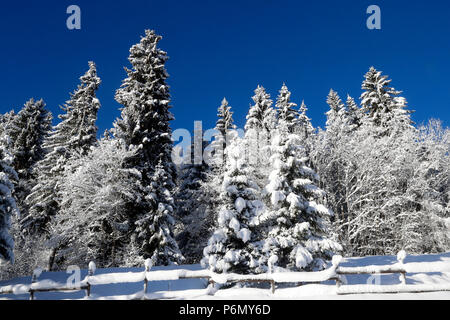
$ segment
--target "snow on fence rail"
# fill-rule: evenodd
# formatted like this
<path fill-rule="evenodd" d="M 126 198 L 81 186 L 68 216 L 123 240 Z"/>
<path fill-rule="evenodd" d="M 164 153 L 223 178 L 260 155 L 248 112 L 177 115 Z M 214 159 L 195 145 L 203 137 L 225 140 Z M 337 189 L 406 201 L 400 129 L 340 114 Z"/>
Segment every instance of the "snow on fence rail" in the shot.
<path fill-rule="evenodd" d="M 42 271 L 38 269 L 33 273 L 31 285 L 13 285 L 0 287 L 0 294 L 29 294 L 32 301 L 36 292 L 62 291 L 67 292 L 84 290 L 87 298 L 91 295 L 91 286 L 124 283 L 132 283 L 143 282 L 143 298 L 148 293 L 149 283 L 153 281 L 165 281 L 185 279 L 207 279 L 212 286 L 216 284 L 227 284 L 239 282 L 263 282 L 270 284 L 272 293 L 276 292 L 276 284 L 285 283 L 318 283 L 331 280 L 335 281 L 337 288 L 336 293 L 340 295 L 349 294 L 380 293 L 415 293 L 439 291 L 450 291 L 450 284 L 430 285 L 406 285 L 406 273 L 415 273 L 450 272 L 450 264 L 443 262 L 424 262 L 403 264 L 407 254 L 402 250 L 397 256 L 398 263 L 391 265 L 376 265 L 361 267 L 339 267 L 342 256 L 334 256 L 331 268 L 317 272 L 278 272 L 253 275 L 227 274 L 217 274 L 207 270 L 199 270 L 195 271 L 182 269 L 174 270 L 151 271 L 152 264 L 149 258 L 145 263 L 145 270 L 141 272 L 114 273 L 95 275 L 95 263 L 90 262 L 87 277 L 77 285 L 66 285 L 48 280 L 36 281 Z M 345 275 L 366 274 L 400 274 L 401 285 L 345 285 Z"/>

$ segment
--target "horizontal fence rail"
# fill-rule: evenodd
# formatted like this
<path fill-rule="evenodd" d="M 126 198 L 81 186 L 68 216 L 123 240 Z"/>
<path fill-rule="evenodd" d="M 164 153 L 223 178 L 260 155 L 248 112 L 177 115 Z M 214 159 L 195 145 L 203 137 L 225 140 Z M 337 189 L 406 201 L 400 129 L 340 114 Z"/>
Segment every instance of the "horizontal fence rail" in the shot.
<path fill-rule="evenodd" d="M 246 275 L 230 273 L 218 274 L 208 270 L 171 270 L 151 271 L 152 263 L 148 258 L 145 263 L 145 270 L 141 272 L 113 273 L 94 275 L 96 267 L 92 261 L 89 265 L 88 274 L 85 279 L 76 285 L 65 285 L 48 280 L 36 281 L 40 274 L 38 270 L 33 273 L 31 285 L 13 285 L 0 287 L 0 294 L 29 294 L 31 300 L 35 300 L 35 292 L 69 292 L 85 290 L 87 298 L 91 293 L 91 286 L 100 285 L 143 282 L 143 299 L 147 295 L 150 281 L 171 281 L 185 279 L 206 279 L 213 288 L 217 284 L 230 284 L 239 282 L 246 283 L 252 282 L 269 283 L 271 287 L 271 292 L 275 294 L 276 284 L 293 283 L 319 283 L 331 280 L 336 282 L 336 295 L 382 293 L 415 293 L 445 291 L 450 291 L 450 284 L 416 285 L 406 285 L 406 273 L 419 273 L 450 272 L 450 263 L 442 262 L 424 262 L 403 264 L 407 253 L 400 251 L 397 257 L 398 262 L 392 265 L 375 265 L 360 267 L 339 267 L 342 257 L 334 255 L 331 267 L 325 270 L 316 272 L 277 272 L 252 275 Z M 397 285 L 347 285 L 345 275 L 361 275 L 363 274 L 369 275 L 378 274 L 399 274 L 401 283 Z"/>

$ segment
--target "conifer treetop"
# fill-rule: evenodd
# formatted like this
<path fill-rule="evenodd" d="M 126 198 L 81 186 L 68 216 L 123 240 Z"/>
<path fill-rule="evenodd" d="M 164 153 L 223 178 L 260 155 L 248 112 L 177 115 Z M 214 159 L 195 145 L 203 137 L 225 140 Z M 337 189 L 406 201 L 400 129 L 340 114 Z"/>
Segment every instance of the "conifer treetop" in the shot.
<path fill-rule="evenodd" d="M 296 111 L 297 104 L 290 100 L 291 96 L 291 92 L 290 92 L 285 84 L 283 84 L 278 96 L 276 104 L 276 108 L 278 109 L 278 121 L 286 123 L 290 132 L 293 130 L 299 120 L 299 114 L 297 109 Z"/>
<path fill-rule="evenodd" d="M 274 109 L 272 107 L 273 102 L 270 98 L 270 96 L 262 86 L 258 85 L 257 89 L 255 90 L 255 94 L 252 98 L 254 105 L 250 107 L 249 113 L 246 118 L 247 122 L 245 126 L 245 130 L 253 129 L 260 130 L 266 130 L 270 132 L 275 126 L 276 117 Z"/>
<path fill-rule="evenodd" d="M 139 147 L 141 150 L 134 164 L 144 170 L 144 179 L 149 179 L 151 174 L 155 169 L 159 159 L 163 159 L 164 163 L 170 164 L 172 148 L 170 121 L 175 119 L 171 112 L 169 87 L 166 83 L 168 76 L 164 65 L 168 59 L 166 52 L 158 48 L 158 44 L 162 37 L 158 35 L 152 30 L 146 30 L 139 43 L 131 47 L 129 58 L 132 68 L 125 68 L 127 75 L 121 86 L 116 92 L 115 99 L 123 106 L 120 119 L 115 120 L 113 132 L 115 137 L 124 140 L 126 145 Z"/>

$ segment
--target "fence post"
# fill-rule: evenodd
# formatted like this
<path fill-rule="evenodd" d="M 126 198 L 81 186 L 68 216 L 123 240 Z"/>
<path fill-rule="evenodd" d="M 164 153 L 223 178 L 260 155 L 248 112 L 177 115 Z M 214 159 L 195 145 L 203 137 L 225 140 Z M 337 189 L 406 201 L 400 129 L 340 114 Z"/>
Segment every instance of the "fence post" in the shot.
<path fill-rule="evenodd" d="M 92 261 L 91 261 L 88 266 L 88 274 L 86 292 L 86 296 L 89 297 L 91 292 L 91 284 L 89 282 L 89 277 L 93 276 L 96 270 L 96 264 Z"/>
<path fill-rule="evenodd" d="M 332 267 L 335 271 L 335 279 L 337 288 L 339 288 L 342 284 L 343 282 L 340 275 L 337 272 L 337 270 L 342 259 L 342 256 L 338 255 L 334 255 L 332 259 Z"/>
<path fill-rule="evenodd" d="M 277 256 L 274 255 L 269 258 L 268 263 L 269 273 L 272 274 L 274 273 L 274 267 L 277 262 L 278 262 L 278 256 Z M 272 294 L 274 294 L 276 289 L 276 285 L 274 280 L 272 278 L 270 282 L 271 286 L 271 290 Z"/>
<path fill-rule="evenodd" d="M 40 275 L 42 271 L 43 270 L 39 268 L 35 268 L 37 269 L 34 269 L 32 276 L 30 290 L 29 289 L 30 295 L 30 300 L 34 300 L 35 299 L 34 295 L 33 284 L 37 282 L 37 279 Z"/>
<path fill-rule="evenodd" d="M 145 268 L 144 288 L 144 294 L 147 294 L 148 290 L 148 284 L 147 273 L 150 272 L 150 271 L 152 267 L 152 260 L 150 259 L 146 259 L 144 264 Z"/>
<path fill-rule="evenodd" d="M 404 261 L 407 255 L 406 251 L 402 250 L 397 254 L 397 259 L 400 266 L 402 267 L 403 271 L 400 276 L 399 278 L 401 282 L 401 284 L 406 285 L 406 273 L 404 267 Z"/>
<path fill-rule="evenodd" d="M 209 282 L 213 289 L 214 287 L 215 289 L 215 281 L 211 278 L 210 277 Z"/>

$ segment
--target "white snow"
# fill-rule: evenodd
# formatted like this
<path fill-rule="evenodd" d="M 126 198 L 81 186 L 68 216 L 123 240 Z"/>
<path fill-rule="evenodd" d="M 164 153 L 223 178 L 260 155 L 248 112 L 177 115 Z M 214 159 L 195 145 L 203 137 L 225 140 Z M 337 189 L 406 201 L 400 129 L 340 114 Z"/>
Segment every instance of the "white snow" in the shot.
<path fill-rule="evenodd" d="M 229 227 L 234 230 L 234 231 L 237 235 L 240 230 L 240 225 L 239 221 L 235 218 L 232 218 L 229 224 Z"/>
<path fill-rule="evenodd" d="M 240 198 L 237 198 L 235 202 L 235 206 L 236 210 L 240 213 L 246 208 L 246 202 L 243 198 L 239 197 Z"/>
<path fill-rule="evenodd" d="M 402 250 L 398 252 L 397 256 L 397 260 L 402 263 L 403 263 L 403 262 L 405 259 L 407 255 L 406 251 L 404 250 Z"/>
<path fill-rule="evenodd" d="M 238 238 L 242 239 L 243 242 L 246 243 L 250 240 L 251 232 L 249 229 L 245 228 L 239 231 L 237 235 L 238 237 Z"/>

